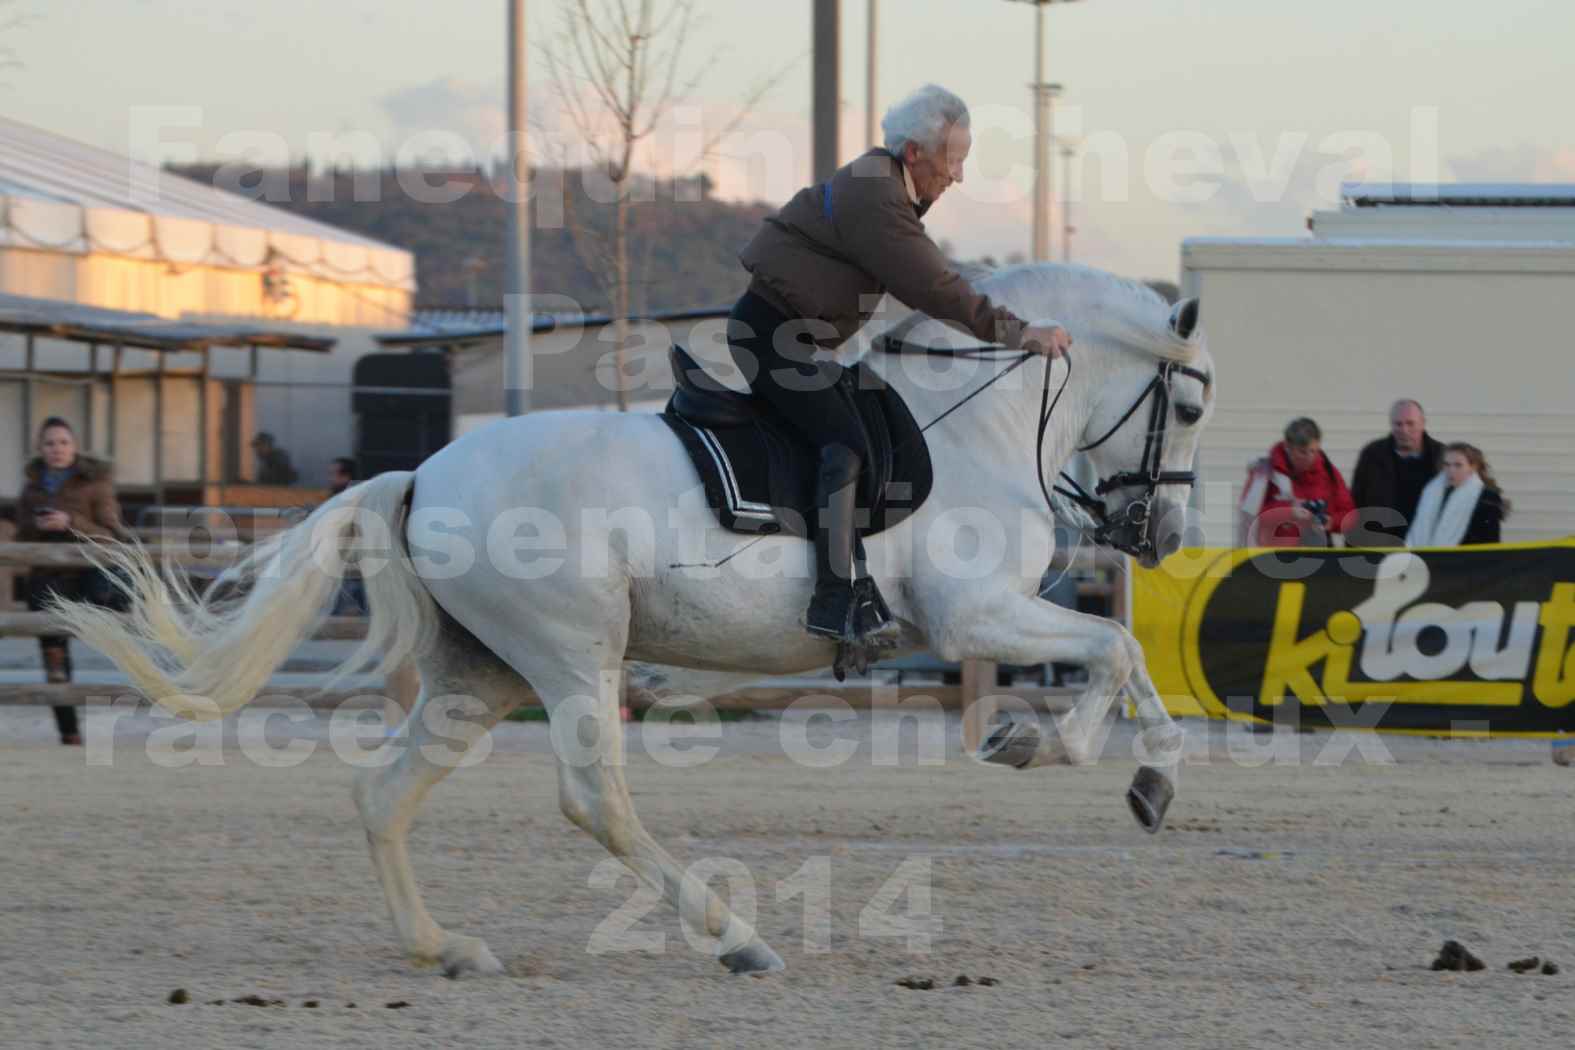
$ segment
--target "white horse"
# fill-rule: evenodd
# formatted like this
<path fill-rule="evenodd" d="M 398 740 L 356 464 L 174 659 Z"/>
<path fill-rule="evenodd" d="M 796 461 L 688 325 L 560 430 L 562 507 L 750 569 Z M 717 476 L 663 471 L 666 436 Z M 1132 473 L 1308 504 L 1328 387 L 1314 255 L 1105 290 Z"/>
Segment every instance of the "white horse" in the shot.
<path fill-rule="evenodd" d="M 662 420 L 642 413 L 548 412 L 501 421 L 463 436 L 411 472 L 387 472 L 338 495 L 231 571 L 241 597 L 206 607 L 134 550 L 115 553 L 135 603 L 128 622 L 78 604 L 59 609 L 74 634 L 112 658 L 147 695 L 188 718 L 216 717 L 245 705 L 325 613 L 346 562 L 360 563 L 371 609 L 366 642 L 338 668 L 344 674 L 380 656 L 383 670 L 413 654 L 422 676 L 421 697 L 380 762 L 358 774 L 353 791 L 399 940 L 411 958 L 439 961 L 450 975 L 502 972 L 484 942 L 440 928 L 421 901 L 406 849 L 407 832 L 421 799 L 456 763 L 448 752 L 471 745 L 534 689 L 560 738 L 590 717 L 599 729 L 588 756 L 558 760 L 561 810 L 673 903 L 690 928 L 713 937 L 720 960 L 736 973 L 780 969 L 783 962 L 750 927 L 661 847 L 636 818 L 625 781 L 616 683 L 626 660 L 753 677 L 827 667 L 833 648 L 800 627 L 814 577 L 811 544 L 785 535 L 751 541 L 720 530 L 686 454 Z M 1162 437 L 1149 473 L 1187 471 L 1213 403 L 1212 364 L 1190 313 L 1136 284 L 1083 268 L 1028 265 L 982 280 L 982 289 L 1024 317 L 1056 316 L 1076 337 L 1072 367 L 1035 356 L 928 432 L 935 484 L 927 502 L 905 522 L 868 540 L 869 565 L 905 632 L 904 646 L 929 648 L 948 660 L 979 659 L 1026 665 L 1055 661 L 1088 666 L 1087 690 L 1016 765 L 1079 764 L 1093 760 L 1098 726 L 1124 687 L 1134 700 L 1150 763 L 1138 772 L 1169 791 L 1182 739 L 1146 672 L 1140 647 L 1122 625 L 1039 601 L 1036 591 L 1054 548 L 1054 521 L 1041 496 L 1038 470 L 1053 478 L 1076 448 L 1107 438 L 1087 454 L 1102 477 L 1134 471 Z M 1007 361 L 952 361 L 953 380 L 937 383 L 938 359 L 878 356 L 871 363 L 926 423 L 1006 367 Z M 1145 562 L 1177 548 L 1184 485 L 1142 486 L 1129 481 L 1104 499 L 1113 518 L 1146 496 Z M 480 697 L 485 715 L 459 720 L 426 717 L 430 697 Z M 1041 390 L 1065 388 L 1035 458 Z M 1154 392 L 1157 372 L 1163 381 L 1162 416 L 1132 409 Z"/>

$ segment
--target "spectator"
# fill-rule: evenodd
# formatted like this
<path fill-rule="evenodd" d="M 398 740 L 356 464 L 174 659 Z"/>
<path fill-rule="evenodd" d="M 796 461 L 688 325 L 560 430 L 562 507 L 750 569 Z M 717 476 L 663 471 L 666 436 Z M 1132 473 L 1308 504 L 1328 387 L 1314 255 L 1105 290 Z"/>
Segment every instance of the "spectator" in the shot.
<path fill-rule="evenodd" d="M 289 456 L 283 449 L 276 446 L 273 435 L 268 432 L 258 432 L 253 439 L 252 447 L 258 459 L 257 480 L 259 484 L 288 486 L 292 484 L 299 478 L 291 463 Z"/>
<path fill-rule="evenodd" d="M 353 458 L 345 457 L 337 457 L 330 464 L 329 471 L 330 493 L 336 495 L 344 491 L 358 480 L 356 462 Z"/>
<path fill-rule="evenodd" d="M 38 455 L 25 468 L 25 481 L 18 500 L 18 542 L 73 542 L 76 534 L 103 539 L 130 539 L 130 534 L 121 520 L 109 463 L 79 454 L 73 429 L 63 418 L 49 417 L 38 430 Z M 27 603 L 31 611 L 42 611 L 50 596 L 112 604 L 116 592 L 100 571 L 93 570 L 33 571 L 28 576 Z M 51 635 L 39 638 L 48 683 L 69 683 L 72 672 L 68 637 Z M 58 705 L 53 709 L 62 744 L 75 746 L 82 744 L 76 708 Z"/>
<path fill-rule="evenodd" d="M 1444 445 L 1427 434 L 1423 408 L 1416 400 L 1402 399 L 1394 402 L 1390 412 L 1391 435 L 1368 444 L 1360 453 L 1353 477 L 1352 492 L 1356 507 L 1360 509 L 1359 524 L 1363 545 L 1402 546 L 1424 488 L 1439 472 Z"/>
<path fill-rule="evenodd" d="M 1329 546 L 1331 534 L 1344 532 L 1355 504 L 1343 478 L 1321 449 L 1321 431 L 1314 421 L 1304 417 L 1293 420 L 1284 430 L 1284 440 L 1274 446 L 1266 460 L 1259 460 L 1251 466 L 1241 505 L 1242 514 L 1248 519 L 1245 542 L 1251 546 Z"/>
<path fill-rule="evenodd" d="M 1503 496 L 1479 448 L 1466 443 L 1451 443 L 1444 447 L 1442 471 L 1427 484 L 1421 495 L 1415 516 L 1406 537 L 1407 547 L 1437 547 L 1500 543 L 1502 519 L 1508 516 L 1510 504 Z"/>

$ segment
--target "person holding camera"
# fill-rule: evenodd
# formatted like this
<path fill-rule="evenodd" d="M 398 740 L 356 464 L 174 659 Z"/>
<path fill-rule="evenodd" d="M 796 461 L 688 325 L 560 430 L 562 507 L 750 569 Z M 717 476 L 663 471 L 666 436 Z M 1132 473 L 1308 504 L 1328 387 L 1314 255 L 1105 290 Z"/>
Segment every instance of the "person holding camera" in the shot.
<path fill-rule="evenodd" d="M 103 539 L 129 539 L 131 535 L 122 521 L 109 463 L 79 454 L 75 433 L 69 423 L 60 417 L 51 417 L 43 422 L 38 433 L 38 456 L 28 464 L 18 503 L 18 542 L 75 542 L 78 534 Z M 31 611 L 42 611 L 50 595 L 113 605 L 114 589 L 97 569 L 81 570 L 33 570 L 27 580 L 27 605 Z M 67 636 L 41 636 L 40 646 L 48 683 L 63 683 L 71 681 L 71 663 Z M 56 706 L 54 714 L 63 745 L 82 744 L 76 710 L 69 706 Z"/>
<path fill-rule="evenodd" d="M 1268 457 L 1251 464 L 1240 507 L 1245 521 L 1245 546 L 1332 546 L 1334 534 L 1343 534 L 1354 521 L 1355 505 L 1344 478 L 1321 449 L 1321 431 L 1314 420 L 1304 417 L 1293 420 L 1285 427 L 1282 441 L 1273 446 Z"/>

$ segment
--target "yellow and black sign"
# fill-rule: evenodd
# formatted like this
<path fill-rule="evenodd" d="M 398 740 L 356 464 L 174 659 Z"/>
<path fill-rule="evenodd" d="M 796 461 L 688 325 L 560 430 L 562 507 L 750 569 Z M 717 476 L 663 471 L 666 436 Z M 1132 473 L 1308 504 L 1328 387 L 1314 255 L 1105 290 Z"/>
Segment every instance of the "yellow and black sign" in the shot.
<path fill-rule="evenodd" d="M 1404 732 L 1549 736 L 1575 732 L 1575 539 L 1553 544 L 1518 544 L 1410 551 L 1217 549 L 1185 549 L 1152 570 L 1133 570 L 1133 630 L 1144 646 L 1151 674 L 1171 713 L 1272 722 L 1294 703 L 1302 726 L 1352 726 Z M 1382 704 L 1382 714 L 1353 721 L 1351 711 Z"/>

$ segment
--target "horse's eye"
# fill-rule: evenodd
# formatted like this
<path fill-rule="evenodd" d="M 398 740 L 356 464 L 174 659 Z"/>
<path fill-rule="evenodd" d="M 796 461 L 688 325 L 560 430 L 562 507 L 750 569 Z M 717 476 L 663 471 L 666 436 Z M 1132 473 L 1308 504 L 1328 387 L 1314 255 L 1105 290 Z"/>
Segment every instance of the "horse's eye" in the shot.
<path fill-rule="evenodd" d="M 1178 404 L 1176 408 L 1177 417 L 1183 424 L 1190 426 L 1196 424 L 1202 419 L 1203 409 L 1197 406 Z"/>

